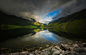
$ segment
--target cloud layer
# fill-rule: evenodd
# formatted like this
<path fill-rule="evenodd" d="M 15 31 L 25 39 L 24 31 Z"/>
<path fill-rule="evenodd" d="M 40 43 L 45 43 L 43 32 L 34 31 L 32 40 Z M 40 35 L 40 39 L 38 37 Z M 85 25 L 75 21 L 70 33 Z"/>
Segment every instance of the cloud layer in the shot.
<path fill-rule="evenodd" d="M 55 20 L 61 17 L 63 17 L 71 14 L 79 11 L 83 9 L 86 9 L 86 0 L 72 0 L 72 1 L 62 6 L 63 8 L 57 16 L 52 19 Z"/>
<path fill-rule="evenodd" d="M 85 4 L 86 0 L 52 0 L 54 1 L 50 0 L 0 0 L 0 9 L 6 13 L 9 14 L 14 15 L 25 18 L 26 19 L 34 18 L 35 20 L 40 21 L 40 19 L 44 17 L 49 13 L 57 10 L 61 8 L 62 8 L 62 9 L 59 14 L 55 17 L 54 16 L 53 20 L 60 18 L 59 17 L 65 16 L 65 14 L 69 15 L 67 14 L 72 14 L 73 13 L 81 10 L 85 8 L 86 8 L 86 2 Z M 46 19 L 45 24 L 47 22 L 48 23 Z"/>

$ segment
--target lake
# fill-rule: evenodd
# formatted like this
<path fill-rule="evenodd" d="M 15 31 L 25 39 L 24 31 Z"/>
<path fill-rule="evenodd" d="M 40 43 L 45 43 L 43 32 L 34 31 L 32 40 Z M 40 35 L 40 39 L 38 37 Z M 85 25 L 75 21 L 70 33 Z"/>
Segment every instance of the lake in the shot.
<path fill-rule="evenodd" d="M 69 42 L 73 43 L 74 42 L 70 39 L 68 39 L 59 35 L 55 34 L 47 29 L 31 29 L 33 30 L 27 29 L 7 29 L 9 30 L 5 29 L 7 30 L 3 29 L 5 30 L 0 30 L 1 35 L 0 36 L 1 41 L 0 39 L 1 54 L 2 53 L 9 53 L 14 52 L 29 51 L 33 51 L 37 49 L 39 49 L 39 47 L 47 48 L 48 47 L 63 43 L 69 43 Z"/>

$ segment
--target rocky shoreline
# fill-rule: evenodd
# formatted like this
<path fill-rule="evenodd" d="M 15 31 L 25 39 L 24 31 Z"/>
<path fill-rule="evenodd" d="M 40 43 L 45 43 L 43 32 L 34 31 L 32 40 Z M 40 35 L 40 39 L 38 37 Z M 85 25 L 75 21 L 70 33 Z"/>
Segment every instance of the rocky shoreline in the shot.
<path fill-rule="evenodd" d="M 74 43 L 60 44 L 61 45 L 58 44 L 54 46 L 43 49 L 43 47 L 39 47 L 39 49 L 31 52 L 25 51 L 19 53 L 19 52 L 14 53 L 2 54 L 0 55 L 86 55 L 86 43 L 84 42 L 83 44 L 81 41 L 77 41 Z"/>

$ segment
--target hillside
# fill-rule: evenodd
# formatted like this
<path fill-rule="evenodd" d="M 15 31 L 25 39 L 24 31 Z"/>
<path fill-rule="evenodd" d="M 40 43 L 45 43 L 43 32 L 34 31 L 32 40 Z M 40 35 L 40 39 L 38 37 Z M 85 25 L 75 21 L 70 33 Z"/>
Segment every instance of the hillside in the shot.
<path fill-rule="evenodd" d="M 2 12 L 0 12 L 0 25 L 4 25 L 2 24 L 7 25 L 12 25 L 23 26 L 34 25 L 32 24 L 34 23 L 29 20 L 24 19 L 20 17 L 17 17 L 12 15 L 8 15 Z M 34 19 L 34 21 L 35 21 L 35 20 Z"/>
<path fill-rule="evenodd" d="M 57 22 L 61 23 L 71 21 L 81 19 L 85 19 L 86 17 L 86 9 L 83 10 L 70 15 L 66 16 L 67 17 L 62 17 L 58 19 L 51 23 L 56 23 Z"/>
<path fill-rule="evenodd" d="M 86 27 L 85 25 L 86 25 L 85 22 L 86 21 L 86 9 L 83 10 L 79 12 L 76 12 L 77 13 L 72 14 L 65 17 L 60 18 L 58 20 L 56 20 L 48 25 L 47 25 L 48 27 L 58 27 L 58 26 L 61 26 L 62 23 L 68 24 L 70 22 L 71 24 L 72 25 L 74 23 L 74 26 L 76 24 L 78 25 L 79 23 L 82 23 L 83 24 L 83 28 L 84 26 Z M 76 22 L 75 21 L 76 21 Z M 75 22 L 75 23 L 74 22 Z M 78 24 L 77 23 L 78 23 Z"/>
<path fill-rule="evenodd" d="M 11 15 L 6 14 L 2 12 L 0 12 L 0 29 L 9 29 L 22 28 L 28 28 L 32 29 L 33 28 L 40 28 L 42 25 L 42 23 L 40 23 L 36 22 L 36 20 L 31 18 L 30 20 L 24 19 L 20 17 L 18 17 Z"/>
<path fill-rule="evenodd" d="M 85 35 L 86 33 L 85 29 L 86 31 L 86 9 L 83 10 L 78 12 L 77 12 L 73 14 L 69 15 L 65 17 L 60 18 L 57 20 L 56 20 L 53 22 L 45 26 L 46 27 L 56 27 L 56 29 L 49 30 L 56 33 L 61 32 L 68 34 L 72 34 L 72 36 L 81 37 L 85 37 L 86 39 Z"/>

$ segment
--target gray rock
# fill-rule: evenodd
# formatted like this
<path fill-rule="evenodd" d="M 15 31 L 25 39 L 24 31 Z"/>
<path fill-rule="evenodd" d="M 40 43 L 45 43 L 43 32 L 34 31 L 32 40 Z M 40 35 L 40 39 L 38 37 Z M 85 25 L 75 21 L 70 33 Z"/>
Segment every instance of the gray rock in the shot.
<path fill-rule="evenodd" d="M 86 43 L 83 43 L 84 47 L 86 47 Z"/>
<path fill-rule="evenodd" d="M 79 53 L 81 53 L 85 52 L 85 49 L 83 48 L 75 48 L 74 50 Z"/>
<path fill-rule="evenodd" d="M 65 54 L 69 54 L 69 51 L 65 51 Z"/>
<path fill-rule="evenodd" d="M 62 52 L 64 50 L 60 49 L 59 48 L 59 52 Z"/>
<path fill-rule="evenodd" d="M 70 51 L 71 55 L 78 55 L 76 54 L 78 53 L 73 50 Z"/>
<path fill-rule="evenodd" d="M 77 43 L 79 43 L 79 41 L 74 42 Z"/>
<path fill-rule="evenodd" d="M 81 55 L 86 55 L 86 51 L 85 53 L 81 53 Z"/>
<path fill-rule="evenodd" d="M 67 44 L 61 44 L 61 46 L 67 50 L 69 50 L 70 46 Z"/>
<path fill-rule="evenodd" d="M 35 55 L 31 53 L 30 53 L 29 55 Z"/>
<path fill-rule="evenodd" d="M 78 44 L 73 44 L 73 47 L 79 47 Z"/>
<path fill-rule="evenodd" d="M 42 50 L 42 52 L 45 52 L 47 50 Z"/>
<path fill-rule="evenodd" d="M 64 49 L 62 52 L 62 55 L 66 54 L 65 53 Z"/>
<path fill-rule="evenodd" d="M 58 50 L 54 48 L 53 48 L 52 49 L 51 51 L 53 52 Z"/>
<path fill-rule="evenodd" d="M 70 50 L 73 50 L 74 48 L 75 47 L 70 47 Z"/>
<path fill-rule="evenodd" d="M 38 54 L 42 53 L 40 52 L 42 51 L 38 51 Z"/>
<path fill-rule="evenodd" d="M 46 49 L 41 50 L 43 51 L 48 51 L 52 49 L 50 48 L 46 48 Z"/>
<path fill-rule="evenodd" d="M 28 53 L 28 51 L 23 51 L 20 53 Z"/>
<path fill-rule="evenodd" d="M 59 50 L 61 48 L 59 46 L 55 46 L 55 48 Z"/>
<path fill-rule="evenodd" d="M 48 55 L 50 53 L 42 52 L 41 51 L 40 55 Z"/>
<path fill-rule="evenodd" d="M 62 55 L 61 53 L 60 55 Z"/>
<path fill-rule="evenodd" d="M 54 54 L 60 54 L 59 50 L 57 50 L 52 53 Z"/>
<path fill-rule="evenodd" d="M 38 50 L 36 50 L 35 53 L 36 55 L 38 52 Z"/>
<path fill-rule="evenodd" d="M 86 48 L 84 48 L 85 53 L 86 52 Z"/>
<path fill-rule="evenodd" d="M 77 45 L 81 48 L 84 47 L 84 44 L 79 44 Z"/>
<path fill-rule="evenodd" d="M 72 44 L 73 43 L 69 43 L 67 44 L 71 46 Z"/>

